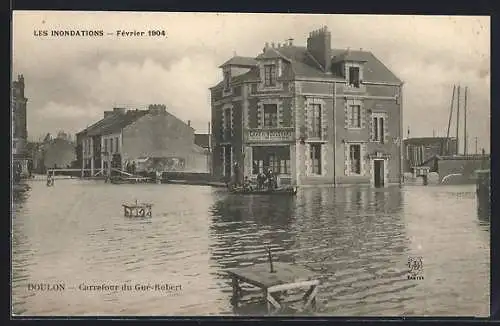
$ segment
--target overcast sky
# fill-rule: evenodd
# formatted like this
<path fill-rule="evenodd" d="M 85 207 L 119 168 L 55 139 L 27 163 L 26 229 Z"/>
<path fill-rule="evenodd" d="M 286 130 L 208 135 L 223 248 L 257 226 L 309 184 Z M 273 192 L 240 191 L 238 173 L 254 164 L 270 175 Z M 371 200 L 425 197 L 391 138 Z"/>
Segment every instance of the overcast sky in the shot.
<path fill-rule="evenodd" d="M 411 137 L 446 135 L 453 85 L 458 83 L 469 88 L 467 129 L 469 134 L 469 149 L 474 152 L 476 136 L 479 148 L 490 146 L 490 17 L 429 16 L 304 15 L 288 14 L 227 14 L 83 12 L 18 12 L 13 13 L 13 77 L 24 74 L 28 100 L 28 131 L 31 139 L 48 132 L 55 133 L 61 129 L 73 134 L 101 118 L 104 111 L 116 106 L 136 107 L 143 108 L 152 103 L 165 104 L 169 111 L 184 121 L 190 120 L 198 132 L 205 132 L 210 118 L 210 98 L 208 89 L 223 77 L 218 66 L 235 54 L 255 57 L 261 52 L 265 42 L 282 42 L 293 37 L 295 45 L 304 45 L 309 32 L 326 25 L 332 33 L 332 48 L 362 49 L 371 51 L 401 79 L 405 81 L 404 100 L 404 130 L 409 126 Z M 102 30 L 106 33 L 114 33 L 118 30 L 165 30 L 168 37 L 36 37 L 34 30 L 73 29 Z M 456 116 L 451 127 L 454 135 Z"/>

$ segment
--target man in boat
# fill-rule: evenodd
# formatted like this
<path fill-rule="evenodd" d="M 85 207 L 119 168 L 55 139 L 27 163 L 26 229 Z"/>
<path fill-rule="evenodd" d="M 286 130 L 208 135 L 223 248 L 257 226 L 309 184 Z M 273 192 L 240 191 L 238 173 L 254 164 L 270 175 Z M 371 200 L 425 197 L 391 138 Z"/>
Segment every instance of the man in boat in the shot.
<path fill-rule="evenodd" d="M 252 191 L 253 189 L 252 190 L 252 185 L 247 175 L 246 177 L 245 175 L 243 185 L 243 189 L 246 191 Z"/>
<path fill-rule="evenodd" d="M 268 190 L 274 190 L 275 186 L 274 177 L 274 175 L 271 169 L 268 169 L 267 172 L 268 172 L 266 176 L 267 178 L 267 182 Z"/>
<path fill-rule="evenodd" d="M 260 170 L 257 176 L 257 187 L 259 190 L 263 188 L 264 184 L 265 177 L 261 171 Z"/>

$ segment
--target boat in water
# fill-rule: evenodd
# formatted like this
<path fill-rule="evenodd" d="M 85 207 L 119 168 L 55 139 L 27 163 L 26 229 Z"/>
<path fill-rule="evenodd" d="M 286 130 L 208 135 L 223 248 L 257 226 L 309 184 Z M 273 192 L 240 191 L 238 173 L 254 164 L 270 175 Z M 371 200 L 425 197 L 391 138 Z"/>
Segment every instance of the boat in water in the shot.
<path fill-rule="evenodd" d="M 234 194 L 249 195 L 296 195 L 297 191 L 297 187 L 291 186 L 287 187 L 281 187 L 273 189 L 264 188 L 264 189 L 249 188 L 239 187 L 235 187 L 230 189 L 230 192 Z"/>

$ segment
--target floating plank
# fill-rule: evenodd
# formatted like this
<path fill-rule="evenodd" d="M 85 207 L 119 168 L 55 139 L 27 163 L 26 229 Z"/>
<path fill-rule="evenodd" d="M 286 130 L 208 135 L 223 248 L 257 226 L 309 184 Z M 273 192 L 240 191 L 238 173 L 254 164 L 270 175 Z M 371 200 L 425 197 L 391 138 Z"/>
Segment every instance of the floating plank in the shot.
<path fill-rule="evenodd" d="M 246 267 L 229 270 L 228 273 L 234 275 L 240 280 L 260 288 L 268 288 L 277 285 L 310 280 L 314 273 L 302 267 L 285 263 L 275 262 L 274 265 L 275 273 L 270 273 L 269 263 L 258 264 Z"/>

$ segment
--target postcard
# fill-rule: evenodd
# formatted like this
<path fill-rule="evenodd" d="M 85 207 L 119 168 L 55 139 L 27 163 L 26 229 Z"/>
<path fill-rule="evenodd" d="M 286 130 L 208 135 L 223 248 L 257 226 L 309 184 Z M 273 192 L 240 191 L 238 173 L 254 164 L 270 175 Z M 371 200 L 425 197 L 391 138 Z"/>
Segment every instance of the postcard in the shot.
<path fill-rule="evenodd" d="M 12 45 L 12 239 L 12 317 L 62 316 L 347 316 L 351 317 L 490 316 L 490 18 L 486 16 L 417 16 L 138 12 L 14 11 Z"/>

